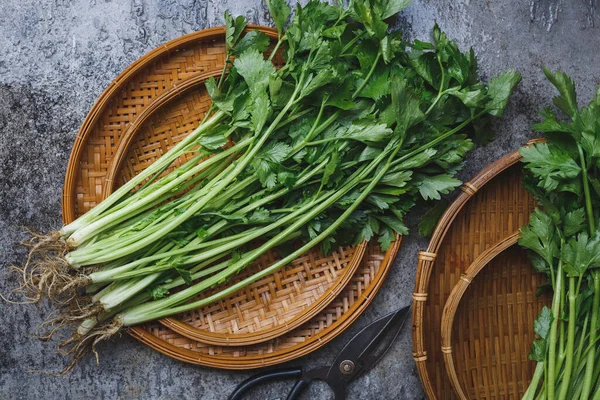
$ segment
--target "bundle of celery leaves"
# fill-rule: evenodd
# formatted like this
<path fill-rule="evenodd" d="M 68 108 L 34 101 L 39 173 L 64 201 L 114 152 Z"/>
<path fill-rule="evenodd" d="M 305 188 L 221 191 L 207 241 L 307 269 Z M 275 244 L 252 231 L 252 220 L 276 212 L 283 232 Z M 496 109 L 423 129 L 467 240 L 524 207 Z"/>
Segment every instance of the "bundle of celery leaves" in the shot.
<path fill-rule="evenodd" d="M 600 89 L 587 107 L 579 109 L 574 84 L 565 73 L 544 70 L 546 76 L 559 92 L 553 103 L 569 118 L 568 122 L 559 119 L 550 108 L 542 112 L 543 121 L 533 126 L 534 131 L 545 133 L 548 142 L 535 144 L 521 150 L 527 173 L 525 182 L 527 189 L 534 194 L 540 206 L 531 216 L 529 225 L 522 228 L 519 244 L 528 250 L 533 267 L 548 276 L 548 284 L 553 291 L 551 308 L 544 307 L 534 323 L 534 329 L 538 337 L 534 342 L 529 357 L 537 362 L 533 379 L 523 399 L 600 399 L 600 353 L 597 349 L 599 344 L 600 282 L 600 235 L 598 228 L 600 196 Z"/>
<path fill-rule="evenodd" d="M 352 0 L 347 8 L 312 0 L 293 13 L 283 0 L 266 1 L 279 34 L 275 43 L 258 31 L 245 32 L 246 19 L 226 14 L 226 49 L 229 60 L 220 79 L 210 79 L 204 83 L 213 103 L 203 122 L 177 145 L 87 213 L 54 234 L 34 237 L 30 242 L 31 259 L 21 272 L 32 300 L 43 298 L 60 299 L 59 316 L 51 322 L 55 325 L 79 325 L 67 342 L 77 358 L 87 345 L 115 334 L 120 328 L 195 309 L 226 296 L 271 273 L 319 244 L 323 252 L 376 237 L 384 250 L 400 235 L 408 233 L 402 218 L 416 202 L 438 200 L 461 183 L 455 176 L 466 153 L 473 147 L 472 139 L 490 140 L 489 119 L 500 116 L 520 75 L 509 70 L 484 84 L 477 79 L 477 63 L 473 51 L 464 53 L 435 26 L 432 43 L 403 41 L 400 30 L 391 30 L 385 21 L 410 3 L 405 0 Z M 222 284 L 269 250 L 278 250 L 280 259 L 259 272 L 235 284 Z M 199 300 L 199 295 L 216 286 L 223 290 Z M 280 51 L 285 64 L 278 69 L 274 61 Z M 188 160 L 177 166 L 183 155 Z"/>

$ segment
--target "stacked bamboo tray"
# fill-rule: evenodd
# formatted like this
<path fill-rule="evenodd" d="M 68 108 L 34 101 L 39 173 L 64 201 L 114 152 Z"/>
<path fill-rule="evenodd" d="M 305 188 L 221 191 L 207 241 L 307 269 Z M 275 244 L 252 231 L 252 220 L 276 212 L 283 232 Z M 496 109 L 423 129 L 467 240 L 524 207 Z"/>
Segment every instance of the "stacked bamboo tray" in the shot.
<path fill-rule="evenodd" d="M 522 397 L 533 373 L 534 363 L 527 358 L 534 338 L 533 322 L 540 309 L 550 301 L 546 296 L 536 297 L 537 287 L 545 282 L 545 277 L 532 268 L 524 252 L 516 243 L 519 228 L 526 224 L 535 204 L 533 198 L 523 187 L 519 152 L 513 152 L 491 164 L 462 186 L 462 191 L 444 214 L 435 230 L 428 249 L 420 253 L 414 294 L 413 321 L 414 358 L 427 395 L 431 399 L 517 399 Z"/>
<path fill-rule="evenodd" d="M 229 297 L 188 313 L 130 329 L 130 333 L 142 342 L 170 356 L 187 362 L 231 369 L 243 369 L 261 367 L 294 359 L 320 347 L 341 333 L 361 314 L 376 294 L 392 264 L 400 245 L 399 239 L 385 254 L 376 244 L 363 243 L 355 247 L 337 248 L 329 257 L 312 250 L 272 275 L 260 280 Z M 86 118 L 76 138 L 68 165 L 63 194 L 63 220 L 67 223 L 89 210 L 115 189 L 154 161 L 197 126 L 210 106 L 210 99 L 202 83 L 208 78 L 220 74 L 225 61 L 224 42 L 224 27 L 219 27 L 193 33 L 171 41 L 140 58 L 121 73 L 102 94 Z M 242 278 L 279 258 L 277 253 L 270 252 L 250 266 L 232 282 Z M 276 36 L 276 31 L 265 27 L 251 26 L 272 38 Z"/>

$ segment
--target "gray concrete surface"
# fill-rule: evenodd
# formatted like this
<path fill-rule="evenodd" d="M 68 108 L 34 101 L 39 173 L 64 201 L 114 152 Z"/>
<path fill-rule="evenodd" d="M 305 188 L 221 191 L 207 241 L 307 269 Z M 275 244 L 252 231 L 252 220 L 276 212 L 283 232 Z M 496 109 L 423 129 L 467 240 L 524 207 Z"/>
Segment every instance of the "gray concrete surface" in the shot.
<path fill-rule="evenodd" d="M 77 130 L 98 95 L 120 71 L 137 58 L 163 42 L 193 31 L 222 24 L 222 11 L 228 9 L 234 14 L 245 14 L 253 23 L 270 24 L 260 0 L 0 0 L 0 267 L 22 262 L 25 252 L 16 244 L 23 236 L 18 226 L 30 226 L 42 230 L 60 227 L 61 188 L 68 157 Z M 537 110 L 550 102 L 552 91 L 541 73 L 542 65 L 565 70 L 577 81 L 580 98 L 587 101 L 600 81 L 600 18 L 598 0 L 415 0 L 398 21 L 410 37 L 427 39 L 434 20 L 463 47 L 473 46 L 480 59 L 481 74 L 484 78 L 508 68 L 517 68 L 524 76 L 505 118 L 496 126 L 499 135 L 494 142 L 471 153 L 463 177 L 467 178 L 486 164 L 521 145 L 534 135 L 528 127 L 537 119 Z M 45 314 L 45 310 L 30 306 L 16 306 L 0 303 L 0 399 L 224 399 L 237 383 L 252 372 L 230 372 L 188 365 L 161 355 L 125 335 L 101 347 L 101 366 L 87 358 L 65 378 L 26 372 L 30 370 L 58 370 L 64 364 L 50 343 L 41 343 L 30 335 Z M 417 251 L 426 246 L 426 240 L 414 234 L 405 240 L 392 272 L 374 302 L 358 322 L 332 343 L 296 362 L 310 367 L 330 362 L 346 341 L 362 326 L 374 318 L 411 301 Z M 383 361 L 373 371 L 351 384 L 348 399 L 418 399 L 424 397 L 411 354 L 410 327 L 407 327 Z M 251 398 L 266 400 L 282 397 L 287 385 L 275 384 L 252 393 Z M 331 397 L 326 386 L 317 384 L 304 395 L 305 399 L 325 399 Z M 13 284 L 0 274 L 0 291 L 5 292 Z M 410 218 L 411 228 L 416 226 L 418 211 Z"/>

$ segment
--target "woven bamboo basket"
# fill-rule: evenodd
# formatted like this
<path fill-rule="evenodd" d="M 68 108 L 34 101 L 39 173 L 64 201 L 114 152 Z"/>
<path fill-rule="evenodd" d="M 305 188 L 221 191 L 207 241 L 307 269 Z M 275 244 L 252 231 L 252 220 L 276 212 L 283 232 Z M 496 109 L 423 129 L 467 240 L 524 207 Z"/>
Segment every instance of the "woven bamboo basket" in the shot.
<path fill-rule="evenodd" d="M 150 52 L 123 71 L 102 94 L 86 118 L 76 138 L 67 170 L 63 196 L 63 219 L 67 223 L 91 208 L 112 190 L 159 156 L 198 124 L 210 104 L 201 82 L 222 70 L 224 59 L 224 31 L 222 27 L 198 32 L 176 39 Z M 288 267 L 229 298 L 183 316 L 162 321 L 165 327 L 157 337 L 158 342 L 176 333 L 167 327 L 172 327 L 191 337 L 189 345 L 202 338 L 212 346 L 230 346 L 234 349 L 244 345 L 268 341 L 294 330 L 293 340 L 299 346 L 291 346 L 295 355 L 303 352 L 303 347 L 314 349 L 321 345 L 304 346 L 306 330 L 293 329 L 314 322 L 316 316 L 328 322 L 319 324 L 319 331 L 311 327 L 310 335 L 335 337 L 347 326 L 344 321 L 353 321 L 370 301 L 361 294 L 376 292 L 396 254 L 400 241 L 384 255 L 381 251 L 372 252 L 371 257 L 380 256 L 384 263 L 375 269 L 359 266 L 367 244 L 337 250 L 328 258 L 313 250 Z M 334 298 L 346 306 L 321 312 Z M 259 260 L 253 268 L 260 268 L 260 263 L 271 262 L 278 256 L 272 253 Z M 346 287 L 355 287 L 359 282 L 359 296 L 355 298 L 356 290 L 337 296 Z M 138 338 L 149 336 L 142 326 L 131 332 Z M 271 28 L 251 27 L 273 37 L 276 33 Z M 280 347 L 271 345 L 272 350 Z"/>
<path fill-rule="evenodd" d="M 462 191 L 444 214 L 435 230 L 427 251 L 420 253 L 414 294 L 413 321 L 413 335 L 414 357 L 427 396 L 431 399 L 471 398 L 476 399 L 505 399 L 520 398 L 526 389 L 535 365 L 527 358 L 534 335 L 533 320 L 547 299 L 535 296 L 537 286 L 544 282 L 544 277 L 533 270 L 524 254 L 518 246 L 509 246 L 521 226 L 527 223 L 534 206 L 534 199 L 522 186 L 522 172 L 519 152 L 514 152 L 489 165 L 463 186 Z M 451 329 L 443 334 L 446 341 L 442 344 L 442 328 Z M 453 369 L 447 370 L 444 361 L 452 363 Z M 489 265 L 474 279 L 475 275 L 484 265 Z M 446 315 L 442 312 L 446 304 Z M 451 321 L 452 308 L 455 312 Z"/>

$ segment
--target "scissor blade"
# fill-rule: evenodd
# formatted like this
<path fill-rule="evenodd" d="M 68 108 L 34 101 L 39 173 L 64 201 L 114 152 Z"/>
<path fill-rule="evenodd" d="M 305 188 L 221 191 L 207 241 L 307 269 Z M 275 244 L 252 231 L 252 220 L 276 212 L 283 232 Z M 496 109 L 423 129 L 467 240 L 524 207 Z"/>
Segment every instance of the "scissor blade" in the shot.
<path fill-rule="evenodd" d="M 366 371 L 378 362 L 392 345 L 408 317 L 410 305 L 378 319 L 366 326 L 349 341 L 339 354 L 329 370 L 326 379 L 330 386 L 335 384 L 346 383 L 350 381 L 360 374 Z"/>
<path fill-rule="evenodd" d="M 386 328 L 379 333 L 376 338 L 373 339 L 371 343 L 360 355 L 358 361 L 362 367 L 362 371 L 358 373 L 363 373 L 371 368 L 381 360 L 395 342 L 408 317 L 410 306 L 408 306 L 396 312 L 392 317 Z"/>

